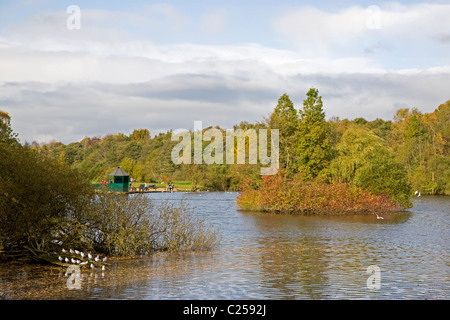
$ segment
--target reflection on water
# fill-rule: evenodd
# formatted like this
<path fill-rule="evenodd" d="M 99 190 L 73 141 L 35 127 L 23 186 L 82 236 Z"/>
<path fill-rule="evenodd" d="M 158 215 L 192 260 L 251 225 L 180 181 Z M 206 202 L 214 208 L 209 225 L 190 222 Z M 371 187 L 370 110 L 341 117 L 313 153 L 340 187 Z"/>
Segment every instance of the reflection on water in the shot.
<path fill-rule="evenodd" d="M 184 198 L 195 210 L 193 214 L 204 217 L 222 232 L 222 243 L 217 249 L 210 252 L 169 254 L 162 253 L 136 259 L 115 259 L 106 271 L 81 269 L 81 290 L 68 290 L 67 277 L 61 268 L 12 265 L 0 265 L 0 298 L 75 299 L 449 299 L 449 260 L 448 249 L 449 237 L 448 222 L 450 207 L 450 197 L 422 197 L 415 200 L 416 206 L 408 212 L 386 215 L 382 221 L 373 216 L 317 217 L 263 214 L 238 211 L 235 203 L 236 193 L 174 193 L 170 194 L 148 194 L 156 201 L 178 201 Z M 368 268 L 372 264 L 381 268 L 381 288 L 376 290 L 367 288 Z"/>

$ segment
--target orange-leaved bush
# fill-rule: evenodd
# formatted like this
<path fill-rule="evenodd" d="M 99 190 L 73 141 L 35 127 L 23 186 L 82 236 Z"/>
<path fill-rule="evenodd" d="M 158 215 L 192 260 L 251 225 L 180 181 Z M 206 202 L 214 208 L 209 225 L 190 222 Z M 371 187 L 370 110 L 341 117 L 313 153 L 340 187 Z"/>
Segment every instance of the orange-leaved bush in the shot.
<path fill-rule="evenodd" d="M 325 215 L 360 214 L 367 214 L 401 210 L 400 206 L 386 195 L 376 195 L 362 189 L 346 183 L 328 183 L 318 180 L 318 179 L 306 182 L 301 179 L 296 179 L 288 180 L 284 172 L 280 171 L 276 175 L 268 176 L 264 176 L 259 186 L 255 187 L 249 183 L 245 184 L 240 194 L 237 199 L 238 206 L 243 209 L 279 213 L 286 213 L 312 215 L 312 214 Z"/>

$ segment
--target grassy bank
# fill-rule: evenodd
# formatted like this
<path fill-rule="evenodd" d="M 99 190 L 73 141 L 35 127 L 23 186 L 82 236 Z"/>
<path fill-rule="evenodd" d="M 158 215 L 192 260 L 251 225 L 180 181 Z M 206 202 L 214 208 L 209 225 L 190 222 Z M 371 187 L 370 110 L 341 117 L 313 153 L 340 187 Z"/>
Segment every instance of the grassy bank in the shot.
<path fill-rule="evenodd" d="M 174 190 L 179 191 L 192 191 L 194 190 L 193 185 L 191 181 L 183 180 L 174 180 L 170 183 L 174 184 Z M 166 189 L 167 185 L 167 183 L 160 183 L 141 181 L 136 181 L 131 184 L 134 188 L 138 189 L 141 184 L 147 184 L 147 186 L 152 185 L 154 185 L 154 188 L 159 189 Z M 196 185 L 195 190 L 206 190 L 206 188 L 202 185 Z M 100 184 L 100 181 L 92 181 L 91 184 Z"/>
<path fill-rule="evenodd" d="M 170 182 L 174 185 L 175 190 L 184 191 L 190 191 L 194 190 L 193 185 L 191 181 L 183 180 L 174 180 Z M 147 181 L 147 186 L 148 185 L 155 185 L 155 188 L 165 188 L 167 187 L 167 183 L 152 183 L 154 182 L 148 183 Z M 137 188 L 142 184 L 146 183 L 146 182 L 133 182 L 132 185 L 136 188 Z M 196 190 L 202 190 L 204 187 L 200 185 L 196 185 Z"/>

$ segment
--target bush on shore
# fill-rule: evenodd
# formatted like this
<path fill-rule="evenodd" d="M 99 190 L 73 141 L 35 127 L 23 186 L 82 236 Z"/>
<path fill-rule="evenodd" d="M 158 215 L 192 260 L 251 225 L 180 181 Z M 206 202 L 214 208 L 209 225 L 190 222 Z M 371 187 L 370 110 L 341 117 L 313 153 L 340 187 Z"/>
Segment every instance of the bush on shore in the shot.
<path fill-rule="evenodd" d="M 91 208 L 92 212 L 93 223 L 87 236 L 97 252 L 101 252 L 105 254 L 125 256 L 148 253 L 154 251 L 184 251 L 209 250 L 218 244 L 218 235 L 217 231 L 207 227 L 203 220 L 194 217 L 189 207 L 183 202 L 173 204 L 165 202 L 157 206 L 144 194 L 125 195 L 104 193 L 99 194 Z"/>

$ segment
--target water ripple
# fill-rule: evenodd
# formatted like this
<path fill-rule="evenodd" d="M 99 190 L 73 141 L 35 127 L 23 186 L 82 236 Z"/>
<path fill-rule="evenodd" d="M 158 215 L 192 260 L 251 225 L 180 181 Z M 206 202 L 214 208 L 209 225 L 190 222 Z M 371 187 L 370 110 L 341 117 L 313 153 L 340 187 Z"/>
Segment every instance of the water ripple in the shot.
<path fill-rule="evenodd" d="M 422 197 L 416 200 L 416 207 L 408 212 L 387 216 L 382 221 L 370 216 L 330 217 L 313 217 L 259 214 L 238 211 L 235 202 L 237 193 L 220 193 L 206 192 L 199 193 L 148 194 L 157 202 L 169 199 L 174 202 L 184 198 L 195 210 L 193 214 L 205 218 L 222 232 L 223 242 L 217 250 L 209 252 L 169 254 L 161 253 L 137 259 L 122 259 L 114 261 L 106 272 L 82 271 L 81 290 L 68 290 L 63 272 L 59 269 L 0 265 L 0 278 L 1 298 L 12 299 L 32 298 L 41 299 L 449 299 L 449 228 L 450 197 Z M 376 265 L 381 269 L 380 289 L 368 289 L 367 284 L 368 274 L 366 268 L 371 265 Z"/>

